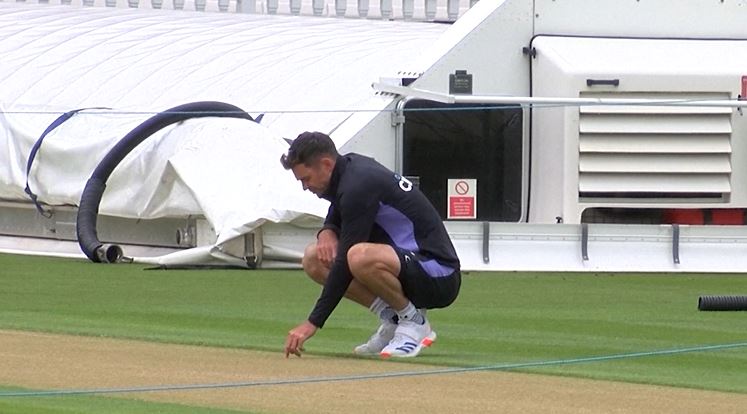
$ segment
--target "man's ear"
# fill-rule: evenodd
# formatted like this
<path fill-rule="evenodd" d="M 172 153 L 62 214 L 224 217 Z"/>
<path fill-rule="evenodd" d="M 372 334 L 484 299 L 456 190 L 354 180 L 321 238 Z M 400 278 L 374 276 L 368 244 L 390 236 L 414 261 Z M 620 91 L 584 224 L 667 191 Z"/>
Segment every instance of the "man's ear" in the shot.
<path fill-rule="evenodd" d="M 319 160 L 324 169 L 330 171 L 334 168 L 335 162 L 336 161 L 332 158 L 327 156 L 324 156 Z"/>

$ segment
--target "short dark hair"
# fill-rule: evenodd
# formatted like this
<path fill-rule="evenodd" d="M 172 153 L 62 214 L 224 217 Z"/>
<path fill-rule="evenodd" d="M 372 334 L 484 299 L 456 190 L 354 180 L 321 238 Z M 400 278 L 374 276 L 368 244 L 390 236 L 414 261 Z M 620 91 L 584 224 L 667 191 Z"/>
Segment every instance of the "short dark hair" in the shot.
<path fill-rule="evenodd" d="M 284 168 L 288 170 L 299 164 L 309 165 L 315 162 L 322 156 L 327 155 L 335 159 L 339 156 L 334 143 L 328 135 L 320 132 L 303 132 L 292 142 L 287 153 L 281 156 L 280 161 Z"/>

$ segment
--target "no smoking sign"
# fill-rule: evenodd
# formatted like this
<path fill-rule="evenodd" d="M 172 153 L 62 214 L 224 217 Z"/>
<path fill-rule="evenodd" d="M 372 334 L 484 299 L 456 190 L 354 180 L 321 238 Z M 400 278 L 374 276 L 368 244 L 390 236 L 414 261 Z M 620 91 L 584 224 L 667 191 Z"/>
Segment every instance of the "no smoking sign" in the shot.
<path fill-rule="evenodd" d="M 470 187 L 468 183 L 464 180 L 460 180 L 456 182 L 455 186 L 455 190 L 457 194 L 462 195 L 466 195 L 469 191 Z"/>
<path fill-rule="evenodd" d="M 448 193 L 448 200 L 447 219 L 476 219 L 476 199 L 477 195 L 476 186 L 476 179 L 447 179 Z"/>

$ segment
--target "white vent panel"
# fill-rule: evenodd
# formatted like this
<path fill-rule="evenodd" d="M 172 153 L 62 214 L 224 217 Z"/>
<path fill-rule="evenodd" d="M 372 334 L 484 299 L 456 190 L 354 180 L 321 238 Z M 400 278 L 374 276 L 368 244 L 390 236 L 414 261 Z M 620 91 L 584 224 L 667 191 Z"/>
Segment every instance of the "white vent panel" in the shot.
<path fill-rule="evenodd" d="M 676 173 L 689 174 L 693 173 L 704 174 L 710 173 L 715 174 L 732 172 L 728 154 L 613 154 L 580 154 L 579 169 L 582 173 L 591 172 L 618 173 Z"/>
<path fill-rule="evenodd" d="M 579 132 L 583 134 L 588 133 L 668 134 L 701 134 L 714 133 L 727 134 L 731 132 L 731 126 L 730 117 L 719 114 L 649 114 L 596 114 L 582 113 L 582 121 Z"/>
<path fill-rule="evenodd" d="M 731 160 L 732 108 L 684 106 L 593 106 L 584 106 L 579 109 L 579 190 L 581 197 L 617 197 L 629 195 L 639 198 L 666 198 L 670 195 L 679 200 L 691 193 L 695 199 L 704 196 L 723 197 L 731 192 L 730 179 L 732 169 Z M 729 99 L 728 94 L 616 93 L 598 94 L 582 93 L 581 97 L 673 100 L 714 100 Z"/>
<path fill-rule="evenodd" d="M 674 198 L 683 193 L 693 194 L 726 193 L 730 191 L 729 178 L 723 175 L 699 174 L 688 175 L 682 174 L 636 174 L 635 180 L 620 174 L 591 173 L 586 175 L 584 180 L 580 184 L 580 191 L 585 194 L 598 193 L 616 193 L 620 194 L 631 193 L 649 193 L 654 194 L 671 193 Z"/>
<path fill-rule="evenodd" d="M 581 136 L 580 149 L 581 153 L 621 153 L 626 154 L 645 153 L 696 154 L 711 154 L 718 153 L 729 154 L 732 150 L 729 134 L 694 134 L 690 135 L 676 134 L 584 134 Z"/>

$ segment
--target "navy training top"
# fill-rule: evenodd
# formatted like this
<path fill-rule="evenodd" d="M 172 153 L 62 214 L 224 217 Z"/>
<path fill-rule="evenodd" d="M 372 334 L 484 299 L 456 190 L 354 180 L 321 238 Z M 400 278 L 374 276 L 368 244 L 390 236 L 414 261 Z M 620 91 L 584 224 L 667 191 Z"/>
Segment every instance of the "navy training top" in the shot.
<path fill-rule="evenodd" d="M 452 243 L 439 215 L 425 195 L 408 180 L 393 172 L 371 158 L 354 153 L 338 156 L 331 177 L 329 187 L 321 197 L 331 202 L 323 229 L 331 229 L 338 234 L 339 241 L 337 255 L 320 296 L 308 319 L 314 325 L 321 328 L 344 295 L 352 280 L 352 276 L 347 263 L 347 252 L 353 245 L 363 242 L 383 243 L 412 252 L 426 273 L 433 277 L 447 276 L 460 268 L 460 263 Z"/>

